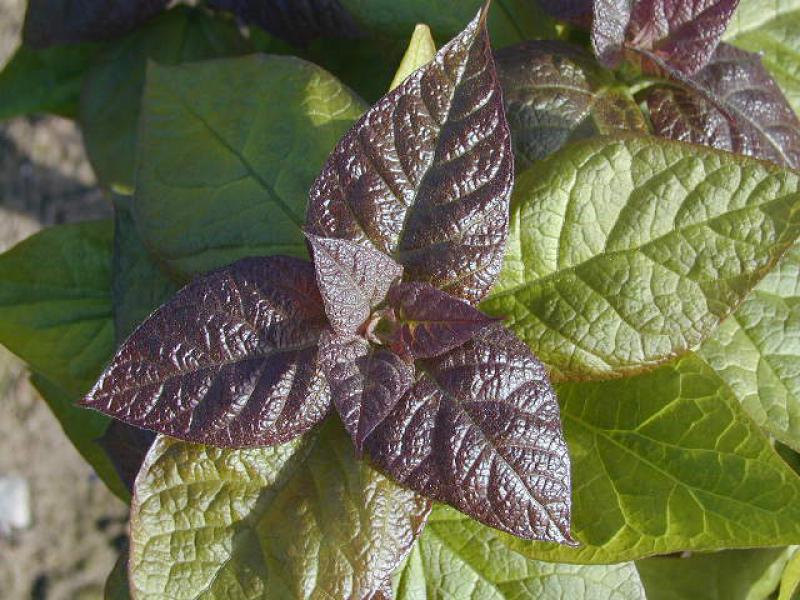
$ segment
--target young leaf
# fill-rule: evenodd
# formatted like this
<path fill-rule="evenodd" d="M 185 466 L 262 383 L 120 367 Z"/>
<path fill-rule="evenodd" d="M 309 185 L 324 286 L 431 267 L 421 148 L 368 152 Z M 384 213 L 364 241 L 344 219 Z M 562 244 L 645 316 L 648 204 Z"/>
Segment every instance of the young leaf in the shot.
<path fill-rule="evenodd" d="M 445 355 L 416 363 L 421 376 L 390 413 L 366 440 L 364 445 L 376 465 L 404 485 L 434 499 L 448 503 L 483 523 L 521 537 L 572 544 L 570 533 L 570 461 L 562 434 L 557 403 L 544 368 L 530 353 L 527 347 L 501 326 L 497 325 L 483 331 L 468 343 Z"/>
<path fill-rule="evenodd" d="M 133 188 L 139 119 L 147 66 L 150 61 L 163 65 L 171 65 L 219 57 L 252 53 L 253 48 L 240 34 L 234 23 L 209 15 L 206 11 L 180 6 L 156 18 L 131 34 L 108 45 L 97 58 L 97 63 L 87 74 L 81 97 L 79 119 L 89 159 L 100 182 L 108 188 Z"/>
<path fill-rule="evenodd" d="M 353 335 L 367 321 L 373 309 L 384 300 L 393 281 L 402 275 L 403 268 L 390 257 L 370 247 L 345 239 L 321 238 L 310 234 L 306 236 L 312 248 L 317 282 L 329 321 L 336 332 L 343 335 Z"/>
<path fill-rule="evenodd" d="M 372 348 L 364 338 L 339 336 L 325 331 L 320 340 L 320 361 L 331 389 L 332 400 L 359 453 L 363 452 L 365 440 L 388 415 L 400 399 L 414 383 L 414 367 L 389 350 Z"/>
<path fill-rule="evenodd" d="M 732 152 L 769 160 L 778 164 L 794 168 L 800 167 L 800 122 L 773 79 L 762 65 L 758 56 L 725 44 L 720 44 L 709 63 L 683 86 L 670 85 L 656 86 L 647 91 L 647 102 L 655 133 L 663 137 L 710 146 Z"/>
<path fill-rule="evenodd" d="M 800 477 L 776 454 L 769 440 L 748 417 L 722 380 L 696 356 L 690 356 L 646 374 L 607 382 L 561 384 L 558 388 L 563 423 L 574 461 L 573 530 L 582 547 L 572 549 L 505 538 L 513 549 L 532 558 L 560 562 L 604 564 L 684 551 L 704 551 L 740 547 L 767 547 L 790 544 L 800 539 Z"/>
<path fill-rule="evenodd" d="M 487 293 L 501 267 L 507 229 L 508 202 L 513 181 L 513 160 L 509 134 L 485 24 L 486 13 L 482 10 L 463 32 L 442 48 L 431 63 L 420 69 L 371 108 L 339 142 L 312 188 L 306 224 L 309 232 L 319 236 L 354 240 L 387 253 L 404 266 L 407 279 L 427 282 L 455 296 L 475 302 Z"/>
<path fill-rule="evenodd" d="M 470 340 L 480 331 L 496 321 L 482 313 L 465 301 L 453 297 L 427 284 L 411 282 L 397 284 L 390 289 L 387 299 L 399 322 L 394 342 L 413 358 L 433 358 L 454 349 Z"/>
<path fill-rule="evenodd" d="M 644 116 L 634 100 L 609 72 L 599 66 L 594 58 L 578 46 L 556 41 L 529 41 L 497 51 L 496 57 L 499 80 L 503 91 L 507 117 L 512 135 L 517 171 L 551 154 L 570 141 L 623 130 L 647 132 Z"/>
<path fill-rule="evenodd" d="M 406 51 L 391 83 L 388 89 L 392 90 L 398 86 L 417 69 L 422 67 L 433 59 L 436 53 L 436 46 L 431 34 L 430 28 L 424 24 L 417 24 L 410 40 Z"/>
<path fill-rule="evenodd" d="M 228 450 L 182 443 L 159 436 L 137 481 L 132 509 L 130 575 L 132 591 L 136 599 L 186 599 L 229 600 L 245 589 L 248 599 L 317 598 L 321 599 L 370 598 L 398 566 L 423 527 L 430 507 L 429 501 L 397 485 L 354 457 L 350 440 L 334 420 L 329 420 L 319 431 L 278 447 L 243 450 Z"/>
<path fill-rule="evenodd" d="M 317 341 L 326 321 L 311 264 L 294 258 L 276 257 L 244 259 L 192 282 L 146 320 L 120 348 L 113 360 L 83 403 L 133 426 L 154 430 L 181 439 L 228 447 L 244 447 L 282 443 L 311 428 L 327 414 L 330 398 L 317 358 Z"/>
<path fill-rule="evenodd" d="M 301 229 L 310 187 L 332 147 L 364 109 L 361 101 L 328 73 L 311 64 L 292 57 L 254 55 L 170 67 L 150 66 L 145 90 L 139 142 L 135 219 L 145 244 L 175 271 L 188 275 L 204 272 L 247 256 L 277 254 L 306 255 L 306 245 Z M 200 84 L 205 93 L 195 93 Z"/>
<path fill-rule="evenodd" d="M 758 161 L 707 148 L 650 137 L 621 136 L 575 143 L 528 169 L 518 180 L 511 221 L 509 249 L 503 271 L 490 297 L 481 305 L 488 314 L 506 317 L 506 322 L 552 370 L 553 376 L 562 379 L 610 378 L 651 368 L 699 345 L 730 314 L 800 235 L 800 179 L 796 174 Z"/>
<path fill-rule="evenodd" d="M 645 600 L 645 594 L 635 566 L 630 562 L 613 565 L 574 565 L 538 561 L 526 558 L 510 548 L 506 542 L 506 537 L 449 508 L 437 506 L 433 510 L 428 523 L 404 566 L 395 575 L 396 600 L 415 600 L 427 598 L 443 598 L 567 600 Z"/>
<path fill-rule="evenodd" d="M 778 265 L 759 284 L 736 311 L 700 348 L 699 355 L 721 376 L 755 422 L 785 444 L 800 451 L 800 246 L 796 245 L 785 254 Z"/>
<path fill-rule="evenodd" d="M 714 51 L 739 1 L 737 0 L 596 0 L 592 33 L 592 43 L 598 57 L 607 67 L 617 67 L 625 50 L 641 53 L 644 57 L 652 57 L 685 75 L 692 75 L 704 66 Z"/>
<path fill-rule="evenodd" d="M 782 0 L 766 3 L 760 0 L 742 0 L 724 36 L 726 41 L 745 50 L 759 54 L 764 65 L 779 85 L 796 113 L 800 113 L 800 3 L 796 0 Z"/>
<path fill-rule="evenodd" d="M 768 548 L 764 549 L 730 550 L 711 554 L 697 554 L 687 557 L 654 557 L 636 563 L 648 600 L 673 600 L 677 598 L 690 598 L 694 600 L 742 600 L 769 599 L 778 586 L 783 569 L 792 553 L 792 548 Z"/>
<path fill-rule="evenodd" d="M 77 2 L 70 0 L 29 0 L 23 30 L 24 42 L 34 47 L 44 47 L 58 44 L 109 39 L 123 34 L 162 11 L 168 5 L 168 0 L 84 0 Z"/>

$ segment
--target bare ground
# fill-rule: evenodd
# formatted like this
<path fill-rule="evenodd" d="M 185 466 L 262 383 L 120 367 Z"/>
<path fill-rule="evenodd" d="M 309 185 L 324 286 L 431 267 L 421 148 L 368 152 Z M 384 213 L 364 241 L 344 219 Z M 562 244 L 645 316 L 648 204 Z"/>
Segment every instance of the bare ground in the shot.
<path fill-rule="evenodd" d="M 32 527 L 0 540 L 0 597 L 4 600 L 50 599 L 55 600 L 87 600 L 102 597 L 102 585 L 116 558 L 117 550 L 124 542 L 126 506 L 110 494 L 70 444 L 53 415 L 28 383 L 26 370 L 20 362 L 0 346 L 0 476 L 15 475 L 25 477 L 31 490 Z M 94 184 L 94 178 L 83 151 L 80 135 L 73 123 L 62 119 L 45 117 L 14 120 L 0 125 L 0 252 L 47 225 L 110 216 L 110 208 Z M 25 0 L 0 0 L 0 65 L 4 64 L 18 43 Z"/>

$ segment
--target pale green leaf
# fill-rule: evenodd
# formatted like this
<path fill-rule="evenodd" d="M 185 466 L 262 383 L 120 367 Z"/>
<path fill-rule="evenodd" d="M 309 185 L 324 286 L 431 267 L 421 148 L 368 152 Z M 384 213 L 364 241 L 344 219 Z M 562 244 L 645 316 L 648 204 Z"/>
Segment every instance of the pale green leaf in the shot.
<path fill-rule="evenodd" d="M 432 60 L 436 52 L 436 47 L 428 26 L 424 24 L 417 24 L 410 40 L 406 51 L 391 83 L 389 89 L 393 89 L 399 85 L 410 75 L 416 70 Z"/>
<path fill-rule="evenodd" d="M 483 307 L 489 314 L 506 317 L 506 322 L 551 369 L 556 379 L 607 378 L 646 370 L 698 346 L 735 308 L 797 238 L 800 228 L 800 179 L 797 174 L 755 160 L 707 148 L 652 137 L 621 134 L 611 138 L 597 138 L 569 145 L 523 172 L 517 179 L 511 210 L 510 231 L 503 272 Z"/>
<path fill-rule="evenodd" d="M 752 418 L 778 439 L 796 449 L 800 449 L 800 247 L 796 246 L 786 253 L 776 268 L 765 277 L 732 316 L 701 347 L 699 354 L 725 380 Z"/>
<path fill-rule="evenodd" d="M 396 573 L 394 580 L 397 600 L 423 600 L 445 598 L 470 598 L 484 600 L 525 600 L 533 598 L 540 600 L 645 600 L 644 590 L 632 562 L 613 565 L 575 565 L 543 562 L 530 559 L 512 550 L 504 541 L 504 537 L 497 532 L 447 507 L 437 507 L 404 567 Z"/>
<path fill-rule="evenodd" d="M 576 549 L 506 538 L 511 547 L 532 558 L 579 563 L 610 563 L 687 550 L 706 551 L 729 548 L 790 545 L 800 540 L 800 477 L 776 454 L 767 436 L 750 420 L 721 378 L 696 356 L 691 356 L 646 374 L 607 382 L 561 384 L 558 388 L 564 428 L 573 463 L 573 533 L 582 545 Z"/>
<path fill-rule="evenodd" d="M 800 595 L 800 550 L 796 550 L 788 562 L 781 578 L 779 596 L 778 600 L 796 600 Z"/>
<path fill-rule="evenodd" d="M 157 438 L 137 479 L 132 506 L 130 572 L 132 591 L 136 599 L 246 599 L 363 598 L 381 587 L 407 553 L 428 512 L 429 502 L 391 482 L 354 456 L 352 442 L 336 420 L 329 420 L 320 430 L 281 446 L 242 450 L 230 450 L 188 444 L 164 437 Z"/>
<path fill-rule="evenodd" d="M 190 275 L 224 265 L 246 256 L 280 254 L 303 256 L 307 253 L 301 227 L 304 222 L 308 191 L 332 148 L 365 108 L 361 101 L 331 75 L 312 64 L 293 57 L 256 55 L 169 67 L 150 65 L 145 92 L 138 160 L 137 192 L 134 207 L 135 223 L 146 245 L 174 270 Z"/>
<path fill-rule="evenodd" d="M 637 562 L 637 566 L 649 600 L 734 600 L 767 600 L 778 587 L 783 570 L 792 552 L 793 548 L 770 548 L 764 549 L 723 551 L 711 554 L 696 554 L 689 557 L 657 557 Z"/>

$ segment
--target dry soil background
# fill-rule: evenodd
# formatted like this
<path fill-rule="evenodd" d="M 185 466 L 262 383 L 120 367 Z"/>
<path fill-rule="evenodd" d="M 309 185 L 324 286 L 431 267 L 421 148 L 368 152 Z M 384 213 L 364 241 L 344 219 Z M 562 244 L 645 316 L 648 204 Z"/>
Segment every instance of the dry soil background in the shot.
<path fill-rule="evenodd" d="M 102 584 L 116 557 L 116 547 L 124 542 L 125 506 L 109 493 L 68 442 L 55 418 L 28 383 L 26 371 L 17 359 L 0 347 L 0 477 L 20 476 L 26 480 L 30 490 L 31 526 L 10 536 L 0 537 L 0 600 L 46 599 L 51 600 L 85 600 L 101 598 Z M 93 176 L 82 149 L 80 134 L 71 122 L 58 118 L 36 117 L 0 123 L 0 252 L 44 226 L 111 215 L 109 207 L 95 186 Z M 25 0 L 0 0 L 0 65 L 5 63 L 18 43 Z"/>

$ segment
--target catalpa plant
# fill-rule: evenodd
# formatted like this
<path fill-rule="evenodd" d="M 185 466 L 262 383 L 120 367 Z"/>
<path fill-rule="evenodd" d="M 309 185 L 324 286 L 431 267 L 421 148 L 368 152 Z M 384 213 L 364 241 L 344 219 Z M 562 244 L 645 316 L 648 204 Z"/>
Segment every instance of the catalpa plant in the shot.
<path fill-rule="evenodd" d="M 131 508 L 129 542 L 106 584 L 107 599 L 539 598 L 789 600 L 800 588 L 800 203 L 800 4 L 795 0 L 516 0 L 437 2 L 426 0 L 211 0 L 187 6 L 159 1 L 30 0 L 19 51 L 0 73 L 0 117 L 48 111 L 76 119 L 97 180 L 113 207 L 114 219 L 51 227 L 0 255 L 0 341 L 29 364 L 32 382 L 102 481 Z"/>

